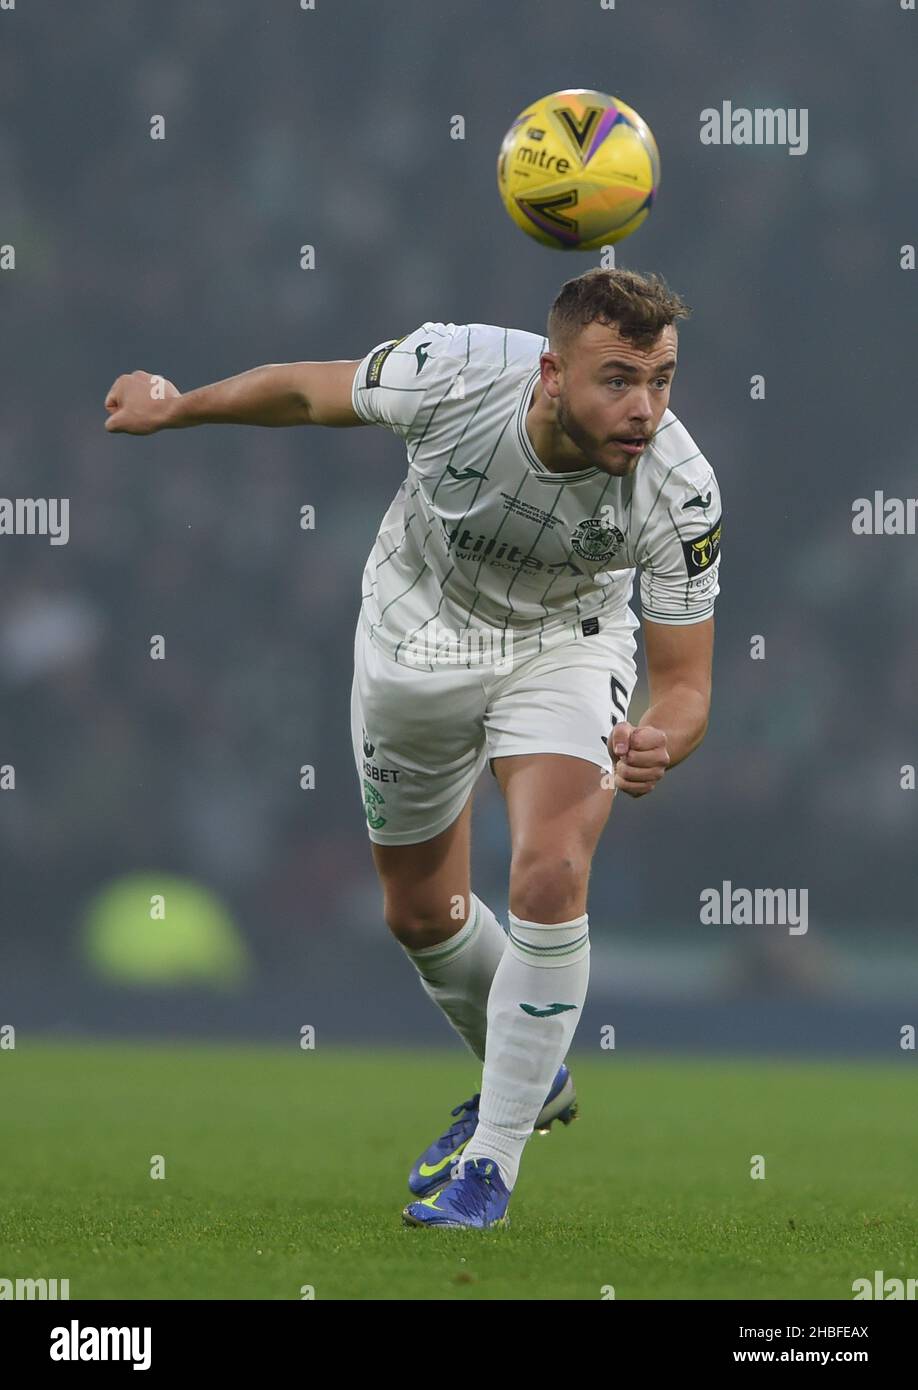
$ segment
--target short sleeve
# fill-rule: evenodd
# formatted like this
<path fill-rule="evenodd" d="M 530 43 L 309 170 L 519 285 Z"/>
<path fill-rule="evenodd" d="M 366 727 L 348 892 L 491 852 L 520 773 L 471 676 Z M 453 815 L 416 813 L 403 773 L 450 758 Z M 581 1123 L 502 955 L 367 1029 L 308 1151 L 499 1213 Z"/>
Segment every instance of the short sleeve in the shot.
<path fill-rule="evenodd" d="M 696 494 L 689 490 L 671 502 L 666 518 L 655 532 L 646 554 L 639 561 L 641 568 L 640 588 L 642 615 L 649 620 L 663 624 L 682 625 L 703 621 L 713 614 L 715 600 L 719 592 L 719 573 L 721 557 L 722 505 L 717 483 L 712 472 L 703 487 Z"/>
<path fill-rule="evenodd" d="M 401 338 L 386 341 L 373 348 L 360 363 L 355 374 L 352 390 L 352 403 L 355 411 L 366 423 L 387 426 L 407 441 L 426 407 L 444 396 L 464 362 L 466 330 L 451 323 L 428 322 Z"/>

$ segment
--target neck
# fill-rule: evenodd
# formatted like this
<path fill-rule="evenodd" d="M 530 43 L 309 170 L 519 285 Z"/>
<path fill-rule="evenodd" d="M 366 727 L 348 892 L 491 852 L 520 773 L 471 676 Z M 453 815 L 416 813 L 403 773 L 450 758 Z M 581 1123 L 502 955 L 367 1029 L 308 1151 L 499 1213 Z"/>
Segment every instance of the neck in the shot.
<path fill-rule="evenodd" d="M 556 405 L 544 392 L 541 382 L 537 381 L 525 419 L 525 423 L 531 444 L 539 459 L 549 471 L 561 473 L 582 470 L 593 466 L 588 458 L 580 451 L 558 423 Z"/>

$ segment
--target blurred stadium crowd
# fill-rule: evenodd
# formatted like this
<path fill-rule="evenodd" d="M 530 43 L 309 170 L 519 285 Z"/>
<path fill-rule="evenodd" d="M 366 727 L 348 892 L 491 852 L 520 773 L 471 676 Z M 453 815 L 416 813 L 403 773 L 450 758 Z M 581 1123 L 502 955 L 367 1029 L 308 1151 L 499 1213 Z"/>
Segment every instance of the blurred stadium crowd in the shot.
<path fill-rule="evenodd" d="M 71 958 L 74 929 L 92 893 L 129 871 L 171 870 L 209 885 L 230 907 L 264 973 L 289 970 L 316 939 L 383 929 L 350 744 L 348 708 L 360 574 L 379 520 L 405 469 L 401 442 L 378 431 L 200 429 L 139 440 L 105 435 L 103 397 L 115 375 L 141 367 L 189 388 L 271 361 L 354 357 L 427 319 L 498 322 L 539 332 L 559 284 L 596 262 L 530 247 L 503 217 L 493 180 L 499 137 L 528 97 L 574 82 L 619 92 L 651 122 L 662 149 L 663 185 L 655 212 L 618 263 L 662 273 L 693 307 L 671 404 L 719 473 L 726 514 L 712 725 L 704 747 L 647 801 L 617 806 L 593 874 L 594 930 L 696 923 L 699 888 L 720 883 L 809 886 L 811 916 L 825 923 L 903 926 L 915 915 L 914 798 L 899 789 L 899 766 L 916 760 L 915 539 L 852 536 L 851 501 L 878 488 L 903 497 L 912 485 L 917 431 L 905 409 L 914 322 L 897 248 L 917 232 L 899 175 L 915 165 L 914 66 L 877 6 L 804 6 L 662 5 L 641 7 L 648 62 L 595 60 L 601 29 L 627 21 L 586 10 L 560 62 L 548 5 L 527 22 L 524 72 L 507 73 L 519 38 L 517 6 L 465 5 L 459 65 L 453 9 L 419 4 L 330 7 L 185 6 L 162 2 L 107 10 L 104 38 L 61 6 L 54 43 L 25 15 L 0 56 L 2 242 L 16 244 L 16 271 L 1 275 L 4 402 L 0 423 L 0 494 L 70 497 L 70 544 L 55 548 L 39 537 L 0 538 L 0 764 L 15 764 L 17 790 L 0 793 L 1 959 L 22 972 Z M 808 107 L 809 153 L 700 147 L 698 112 L 729 98 L 736 104 Z M 493 778 L 482 779 L 473 882 L 500 908 L 508 852 Z M 148 139 L 149 118 L 166 113 L 167 139 Z M 449 118 L 464 113 L 466 141 L 449 140 Z M 299 789 L 301 765 L 316 766 L 316 790 Z M 152 635 L 166 636 L 166 660 L 149 659 Z M 765 401 L 749 399 L 752 374 L 765 375 Z M 298 268 L 302 245 L 316 246 L 316 269 Z M 316 530 L 299 528 L 303 504 L 316 506 Z M 752 635 L 765 636 L 765 661 L 749 659 Z"/>

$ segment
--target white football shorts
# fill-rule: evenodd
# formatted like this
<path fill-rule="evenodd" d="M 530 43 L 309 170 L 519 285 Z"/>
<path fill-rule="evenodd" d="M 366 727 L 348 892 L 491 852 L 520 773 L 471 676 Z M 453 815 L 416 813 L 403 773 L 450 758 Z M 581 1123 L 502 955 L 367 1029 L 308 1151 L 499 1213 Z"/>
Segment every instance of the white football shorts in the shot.
<path fill-rule="evenodd" d="M 430 669 L 415 669 L 392 660 L 371 640 L 361 613 L 355 636 L 351 715 L 353 749 L 371 841 L 380 844 L 414 844 L 434 838 L 458 817 L 487 761 L 506 755 L 556 753 L 577 756 L 611 772 L 612 762 L 605 742 L 615 723 L 625 719 L 637 676 L 633 628 L 620 624 L 588 637 L 575 639 L 509 665 L 442 663 Z"/>

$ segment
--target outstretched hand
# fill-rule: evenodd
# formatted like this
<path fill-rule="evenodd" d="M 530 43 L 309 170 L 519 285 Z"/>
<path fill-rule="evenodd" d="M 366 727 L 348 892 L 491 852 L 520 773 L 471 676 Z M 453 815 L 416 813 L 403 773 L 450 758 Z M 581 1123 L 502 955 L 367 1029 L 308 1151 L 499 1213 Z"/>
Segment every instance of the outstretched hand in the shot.
<path fill-rule="evenodd" d="M 160 376 L 137 370 L 117 378 L 106 396 L 105 407 L 109 414 L 104 426 L 108 432 L 123 432 L 139 435 L 150 434 L 164 427 L 167 416 L 167 402 L 181 394 L 173 383 Z"/>

